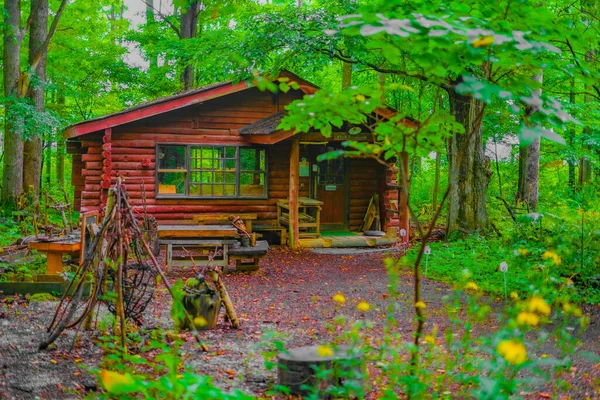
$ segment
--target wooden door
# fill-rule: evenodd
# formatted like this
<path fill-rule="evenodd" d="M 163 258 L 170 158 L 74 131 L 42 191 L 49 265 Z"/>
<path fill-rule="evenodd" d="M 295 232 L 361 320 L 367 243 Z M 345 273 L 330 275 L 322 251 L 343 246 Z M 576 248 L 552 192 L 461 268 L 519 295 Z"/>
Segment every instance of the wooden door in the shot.
<path fill-rule="evenodd" d="M 316 198 L 324 203 L 322 207 L 321 216 L 321 224 L 325 228 L 345 228 L 346 200 L 346 167 L 344 158 L 340 157 L 335 159 L 318 162 L 318 170 L 316 173 L 315 190 Z"/>

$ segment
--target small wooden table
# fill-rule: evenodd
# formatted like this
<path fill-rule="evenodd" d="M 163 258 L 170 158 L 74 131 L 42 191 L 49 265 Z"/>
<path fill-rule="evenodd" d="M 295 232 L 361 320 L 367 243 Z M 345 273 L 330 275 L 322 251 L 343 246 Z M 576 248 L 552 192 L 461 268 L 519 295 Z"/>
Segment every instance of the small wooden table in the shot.
<path fill-rule="evenodd" d="M 298 215 L 299 219 L 298 224 L 299 229 L 306 229 L 307 231 L 301 233 L 301 236 L 308 237 L 320 237 L 320 213 L 322 208 L 323 202 L 315 199 L 304 197 L 298 197 L 298 208 L 299 210 Z M 277 219 L 279 224 L 282 224 L 289 227 L 289 199 L 282 199 L 277 202 L 278 210 Z M 315 228 L 315 232 L 308 232 L 310 228 Z M 314 216 L 310 215 L 310 210 L 314 210 Z"/>
<path fill-rule="evenodd" d="M 80 239 L 69 239 L 71 238 L 60 241 L 36 241 L 28 243 L 28 248 L 34 250 L 41 252 L 45 252 L 47 256 L 47 275 L 57 275 L 65 270 L 62 259 L 64 253 L 76 253 L 80 251 L 81 247 L 81 243 Z"/>
<path fill-rule="evenodd" d="M 180 247 L 188 246 L 190 247 L 217 248 L 222 249 L 222 257 L 218 260 L 213 260 L 212 265 L 225 267 L 229 264 L 228 251 L 229 246 L 237 243 L 238 230 L 234 227 L 219 225 L 158 225 L 158 232 L 160 243 L 166 245 L 166 252 L 167 270 L 170 271 L 174 265 L 189 266 L 187 265 L 201 264 L 200 259 L 198 262 L 178 261 L 173 262 L 173 246 Z M 210 260 L 202 260 L 202 262 L 207 263 L 211 262 Z"/>
<path fill-rule="evenodd" d="M 216 221 L 230 221 L 230 216 L 233 215 L 241 218 L 244 222 L 249 233 L 252 233 L 253 223 L 258 217 L 256 213 L 206 213 L 193 216 L 194 222 L 200 225 L 204 224 L 205 222 Z"/>

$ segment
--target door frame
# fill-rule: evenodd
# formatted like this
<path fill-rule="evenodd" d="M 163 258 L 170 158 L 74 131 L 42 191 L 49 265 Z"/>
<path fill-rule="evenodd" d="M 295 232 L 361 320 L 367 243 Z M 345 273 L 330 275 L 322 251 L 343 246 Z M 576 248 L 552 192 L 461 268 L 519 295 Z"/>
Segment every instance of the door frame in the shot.
<path fill-rule="evenodd" d="M 349 230 L 350 198 L 350 170 L 351 158 L 344 158 L 344 177 L 343 184 L 344 188 L 343 199 L 343 220 L 341 224 L 327 224 L 321 223 L 320 226 L 321 231 L 334 230 Z M 309 157 L 311 165 L 310 172 L 310 185 L 309 192 L 311 198 L 317 198 L 317 173 L 313 170 L 312 165 L 318 164 L 317 156 L 322 153 L 317 152 L 319 148 L 330 146 L 337 142 L 331 142 L 327 144 L 311 145 L 309 148 Z"/>

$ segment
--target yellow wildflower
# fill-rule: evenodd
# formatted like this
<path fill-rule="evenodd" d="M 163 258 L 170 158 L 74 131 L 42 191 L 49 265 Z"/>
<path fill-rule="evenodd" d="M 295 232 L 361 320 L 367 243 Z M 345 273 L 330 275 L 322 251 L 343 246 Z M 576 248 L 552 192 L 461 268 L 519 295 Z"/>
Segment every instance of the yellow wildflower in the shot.
<path fill-rule="evenodd" d="M 472 41 L 472 46 L 476 48 L 485 47 L 489 46 L 494 43 L 494 37 L 492 36 L 479 36 L 473 43 Z"/>
<path fill-rule="evenodd" d="M 550 259 L 554 265 L 558 265 L 562 263 L 562 259 L 559 255 L 554 252 L 550 250 L 546 251 L 545 251 L 542 256 L 543 259 Z"/>
<path fill-rule="evenodd" d="M 325 358 L 325 357 L 329 357 L 334 355 L 334 352 L 332 348 L 326 345 L 321 345 L 317 347 L 317 352 L 321 358 L 322 357 Z"/>
<path fill-rule="evenodd" d="M 565 314 L 571 314 L 576 317 L 580 317 L 582 316 L 582 312 L 580 308 L 574 305 L 567 302 L 566 301 L 563 305 L 563 310 Z"/>
<path fill-rule="evenodd" d="M 426 304 L 422 301 L 417 301 L 419 302 L 415 303 L 415 307 L 419 309 L 424 309 L 426 308 Z"/>
<path fill-rule="evenodd" d="M 363 300 L 364 301 L 360 301 L 357 306 L 357 310 L 364 312 L 366 312 L 370 310 L 370 304 L 367 302 Z"/>
<path fill-rule="evenodd" d="M 528 249 L 524 248 L 519 248 L 518 251 L 519 255 L 524 256 L 526 256 L 528 253 Z"/>
<path fill-rule="evenodd" d="M 539 323 L 539 318 L 536 314 L 524 311 L 520 313 L 519 313 L 516 320 L 521 325 L 537 326 Z"/>
<path fill-rule="evenodd" d="M 517 292 L 514 291 L 510 293 L 510 297 L 515 300 L 519 299 L 519 296 Z"/>
<path fill-rule="evenodd" d="M 496 349 L 497 353 L 503 357 L 508 363 L 515 365 L 519 365 L 523 363 L 527 360 L 527 351 L 525 346 L 521 342 L 514 340 L 504 340 L 498 344 Z"/>
<path fill-rule="evenodd" d="M 112 371 L 105 370 L 101 370 L 100 375 L 100 381 L 105 389 L 108 393 L 118 395 L 132 392 L 136 390 L 135 380 L 132 375 L 128 373 L 124 374 Z"/>
<path fill-rule="evenodd" d="M 345 296 L 344 296 L 340 291 L 333 296 L 333 301 L 341 305 L 345 304 L 346 300 Z"/>
<path fill-rule="evenodd" d="M 534 313 L 536 312 L 543 315 L 548 316 L 549 316 L 551 312 L 551 308 L 546 301 L 542 298 L 538 296 L 535 296 L 529 300 L 528 307 L 529 311 Z"/>
<path fill-rule="evenodd" d="M 465 286 L 464 288 L 467 290 L 478 291 L 479 289 L 478 285 L 474 282 L 468 282 Z"/>
<path fill-rule="evenodd" d="M 432 335 L 427 335 L 423 338 L 426 343 L 433 345 L 435 344 L 435 337 Z"/>

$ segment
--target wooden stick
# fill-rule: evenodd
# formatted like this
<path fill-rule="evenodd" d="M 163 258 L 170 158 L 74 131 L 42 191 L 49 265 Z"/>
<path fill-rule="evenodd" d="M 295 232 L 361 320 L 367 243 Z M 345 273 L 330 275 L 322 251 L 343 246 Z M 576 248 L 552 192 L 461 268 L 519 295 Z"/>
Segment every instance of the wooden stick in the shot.
<path fill-rule="evenodd" d="M 236 314 L 233 304 L 224 284 L 219 275 L 216 271 L 212 270 L 207 272 L 207 276 L 214 284 L 221 297 L 222 302 L 225 307 L 228 316 L 232 324 L 233 328 L 239 328 L 239 321 Z"/>

